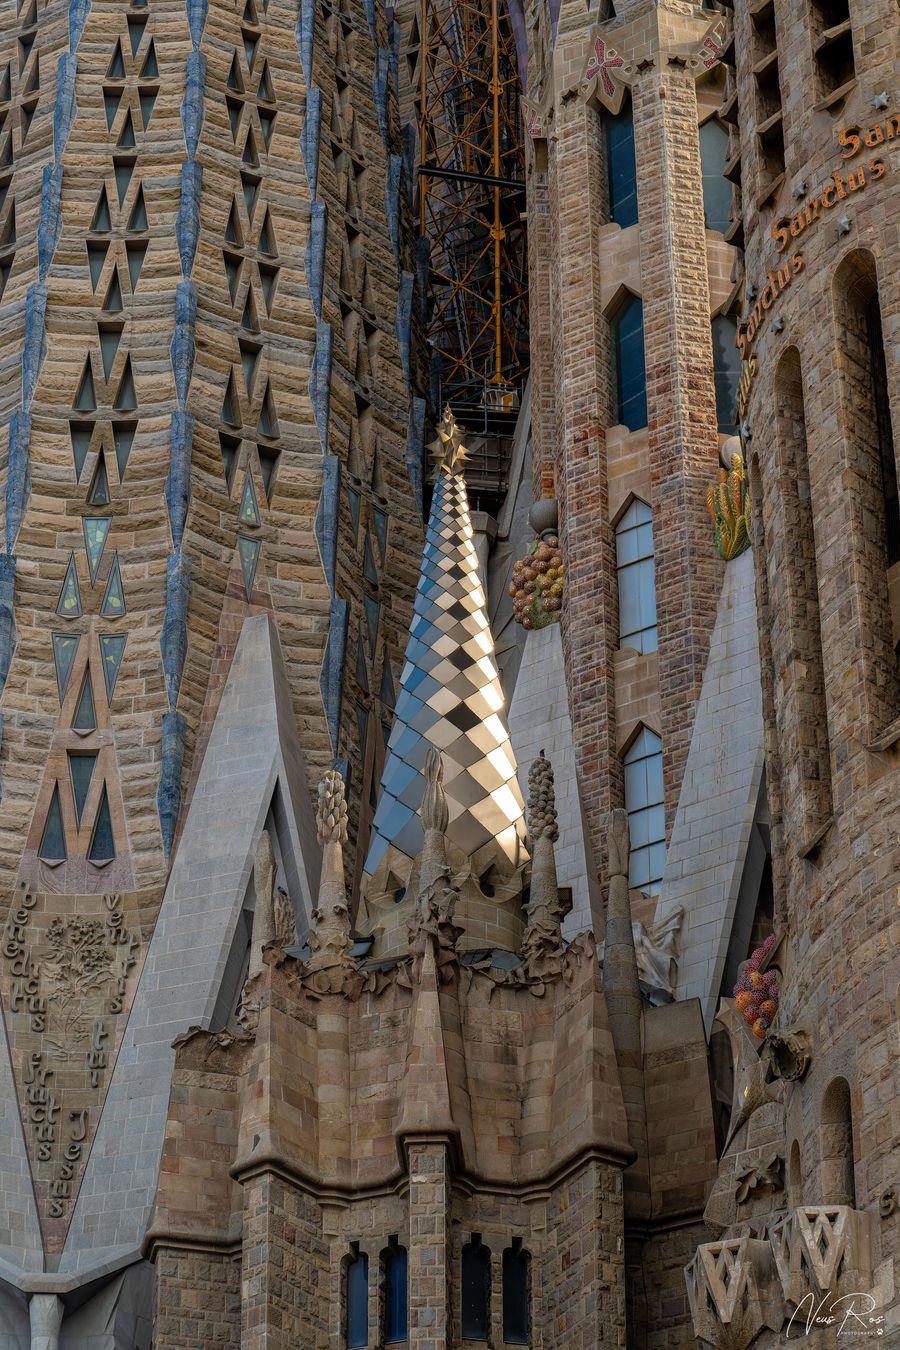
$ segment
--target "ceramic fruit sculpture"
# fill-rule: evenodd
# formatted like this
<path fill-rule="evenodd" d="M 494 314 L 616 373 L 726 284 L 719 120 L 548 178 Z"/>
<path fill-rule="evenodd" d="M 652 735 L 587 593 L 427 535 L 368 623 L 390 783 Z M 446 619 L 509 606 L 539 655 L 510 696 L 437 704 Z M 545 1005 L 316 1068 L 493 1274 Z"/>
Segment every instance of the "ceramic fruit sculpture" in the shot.
<path fill-rule="evenodd" d="M 516 562 L 508 591 L 513 600 L 514 620 L 527 629 L 540 629 L 557 620 L 561 609 L 564 586 L 564 568 L 557 536 L 550 534 L 533 542 L 525 559 Z"/>
<path fill-rule="evenodd" d="M 764 1039 L 778 1011 L 777 973 L 773 970 L 762 971 L 760 968 L 774 946 L 775 938 L 771 934 L 761 946 L 753 951 L 736 984 L 733 993 L 737 1010 L 759 1039 Z"/>

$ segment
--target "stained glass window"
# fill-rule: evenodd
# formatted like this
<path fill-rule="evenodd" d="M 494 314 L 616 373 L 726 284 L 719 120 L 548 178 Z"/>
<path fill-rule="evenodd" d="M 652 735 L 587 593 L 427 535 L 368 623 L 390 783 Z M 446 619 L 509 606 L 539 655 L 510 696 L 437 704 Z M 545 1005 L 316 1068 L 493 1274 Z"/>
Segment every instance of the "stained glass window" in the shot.
<path fill-rule="evenodd" d="M 613 319 L 612 330 L 616 379 L 617 422 L 626 426 L 632 431 L 645 427 L 647 423 L 647 403 L 642 300 L 632 294 L 624 302 Z"/>
<path fill-rule="evenodd" d="M 69 753 L 68 757 L 77 823 L 80 825 L 84 807 L 97 759 L 97 754 L 81 754 Z"/>
<path fill-rule="evenodd" d="M 54 788 L 39 850 L 39 856 L 46 862 L 60 862 L 66 859 L 67 855 L 62 819 L 59 795 L 58 783 Z"/>
<path fill-rule="evenodd" d="M 649 506 L 635 498 L 616 528 L 617 571 L 619 598 L 619 623 L 620 645 L 644 654 L 657 651 L 655 571 L 652 514 Z"/>
<path fill-rule="evenodd" d="M 737 433 L 736 408 L 740 375 L 740 353 L 736 343 L 737 321 L 734 316 L 721 314 L 712 321 L 712 341 L 718 430 L 722 433 L 732 435 Z"/>
<path fill-rule="evenodd" d="M 60 704 L 63 701 L 71 675 L 80 638 L 76 636 L 53 634 L 52 639 L 53 651 Z"/>
<path fill-rule="evenodd" d="M 629 885 L 651 895 L 658 894 L 663 874 L 665 855 L 665 822 L 662 744 L 660 737 L 644 726 L 625 755 L 625 804 L 629 821 L 630 843 Z"/>
<path fill-rule="evenodd" d="M 250 472 L 248 471 L 245 481 L 239 513 L 239 520 L 242 525 L 257 529 L 261 523 L 254 486 Z"/>
<path fill-rule="evenodd" d="M 90 861 L 97 863 L 109 861 L 116 856 L 111 817 L 106 787 L 104 786 L 88 856 Z"/>
<path fill-rule="evenodd" d="M 68 564 L 57 606 L 57 613 L 62 617 L 68 619 L 81 617 L 82 611 L 74 555 L 72 555 Z"/>
<path fill-rule="evenodd" d="M 481 1242 L 480 1235 L 473 1235 L 473 1239 L 462 1247 L 462 1261 L 461 1316 L 462 1335 L 464 1339 L 487 1340 L 490 1328 L 490 1250 Z"/>
<path fill-rule="evenodd" d="M 124 615 L 126 611 L 118 558 L 115 554 L 113 561 L 100 610 L 101 616 L 111 618 Z"/>
<path fill-rule="evenodd" d="M 638 222 L 637 184 L 632 106 L 629 99 L 618 116 L 605 116 L 605 124 L 608 192 L 610 220 L 625 228 Z"/>
<path fill-rule="evenodd" d="M 345 1309 L 346 1343 L 348 1350 L 357 1350 L 368 1345 L 368 1258 L 365 1253 L 356 1252 L 346 1263 L 346 1305 Z"/>
<path fill-rule="evenodd" d="M 732 196 L 732 183 L 723 176 L 727 153 L 728 133 L 724 125 L 714 117 L 702 124 L 699 134 L 705 220 L 706 228 L 724 233 L 728 230 Z"/>
<path fill-rule="evenodd" d="M 108 701 L 112 700 L 113 694 L 127 639 L 125 635 L 109 635 L 99 637 L 104 679 Z"/>
<path fill-rule="evenodd" d="M 84 732 L 96 730 L 96 716 L 89 667 L 85 675 L 78 701 L 73 722 L 73 729 Z"/>
<path fill-rule="evenodd" d="M 83 521 L 83 531 L 91 584 L 95 583 L 101 559 L 111 524 L 111 518 L 97 518 L 85 517 Z"/>
<path fill-rule="evenodd" d="M 239 535 L 237 542 L 243 577 L 246 598 L 250 601 L 260 550 L 260 541 Z"/>
<path fill-rule="evenodd" d="M 408 1263 L 407 1250 L 392 1240 L 389 1246 L 382 1255 L 384 1279 L 384 1291 L 385 1307 L 384 1311 L 385 1343 L 406 1341 L 408 1333 L 408 1301 L 407 1296 L 408 1274 Z"/>

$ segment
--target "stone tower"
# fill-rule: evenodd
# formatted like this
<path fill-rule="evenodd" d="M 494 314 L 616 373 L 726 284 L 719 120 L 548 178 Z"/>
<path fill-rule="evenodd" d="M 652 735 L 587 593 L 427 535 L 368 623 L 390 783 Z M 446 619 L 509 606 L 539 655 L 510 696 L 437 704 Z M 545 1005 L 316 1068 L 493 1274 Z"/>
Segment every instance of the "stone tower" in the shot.
<path fill-rule="evenodd" d="M 268 822 L 277 876 L 304 930 L 319 880 L 311 797 L 323 769 L 341 765 L 354 832 L 379 764 L 413 597 L 421 541 L 423 404 L 416 391 L 412 241 L 387 18 L 381 6 L 250 0 L 68 4 L 29 0 L 6 8 L 0 22 L 0 283 L 6 343 L 0 382 L 4 517 L 0 625 L 3 739 L 0 859 L 5 903 L 0 985 L 3 1013 L 0 1262 L 4 1327 L 28 1344 L 28 1301 L 46 1331 L 56 1318 L 64 1346 L 113 1325 L 105 1344 L 147 1346 L 151 1314 L 141 1253 L 161 1155 L 174 1036 L 195 1022 L 234 1015 L 256 896 L 249 877 L 261 831 Z M 95 1302 L 76 1291 L 106 1280 Z"/>

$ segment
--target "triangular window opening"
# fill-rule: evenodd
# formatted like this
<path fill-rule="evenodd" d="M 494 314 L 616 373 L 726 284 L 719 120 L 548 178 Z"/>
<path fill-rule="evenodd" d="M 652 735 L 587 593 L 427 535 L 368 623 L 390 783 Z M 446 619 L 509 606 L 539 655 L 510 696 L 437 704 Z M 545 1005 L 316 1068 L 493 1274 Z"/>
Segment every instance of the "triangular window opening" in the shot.
<path fill-rule="evenodd" d="M 138 423 L 131 422 L 113 423 L 113 437 L 120 484 L 124 479 L 125 473 L 132 447 Z"/>
<path fill-rule="evenodd" d="M 69 752 L 68 757 L 70 776 L 75 808 L 76 822 L 80 826 L 83 812 L 98 757 L 97 752 L 85 754 L 73 752 Z"/>
<path fill-rule="evenodd" d="M 87 500 L 90 505 L 108 505 L 110 501 L 110 493 L 104 453 L 101 449 L 99 454 L 96 468 L 90 485 Z"/>
<path fill-rule="evenodd" d="M 67 856 L 59 794 L 58 784 L 54 787 L 38 853 L 41 860 L 50 863 L 59 863 L 65 861 Z"/>
<path fill-rule="evenodd" d="M 97 864 L 108 862 L 114 859 L 116 854 L 111 816 L 106 785 L 104 785 L 88 855 L 89 860 Z"/>
<path fill-rule="evenodd" d="M 82 684 L 72 724 L 73 730 L 86 733 L 96 730 L 96 714 L 89 666 L 88 665 Z"/>

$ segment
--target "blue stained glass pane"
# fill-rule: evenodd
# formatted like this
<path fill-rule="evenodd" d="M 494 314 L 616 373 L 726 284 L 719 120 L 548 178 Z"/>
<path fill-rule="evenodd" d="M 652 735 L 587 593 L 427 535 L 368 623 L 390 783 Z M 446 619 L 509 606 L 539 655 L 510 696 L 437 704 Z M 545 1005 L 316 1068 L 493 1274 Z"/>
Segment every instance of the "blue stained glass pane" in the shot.
<path fill-rule="evenodd" d="M 245 537 L 239 536 L 237 542 L 243 577 L 246 597 L 250 600 L 261 546 L 259 541 Z"/>
<path fill-rule="evenodd" d="M 259 527 L 261 522 L 254 488 L 251 475 L 248 471 L 244 486 L 238 518 L 241 524 L 253 528 Z"/>
<path fill-rule="evenodd" d="M 54 788 L 38 855 L 44 860 L 50 862 L 59 862 L 65 860 L 67 856 L 60 804 L 58 783 Z"/>
<path fill-rule="evenodd" d="M 385 1342 L 406 1341 L 408 1332 L 407 1295 L 408 1264 L 407 1251 L 404 1247 L 392 1247 L 387 1250 L 384 1260 L 385 1286 Z"/>
<path fill-rule="evenodd" d="M 57 680 L 59 699 L 61 704 L 65 696 L 74 663 L 79 637 L 58 634 L 54 634 L 52 640 L 54 660 Z"/>
<path fill-rule="evenodd" d="M 728 133 L 723 124 L 713 117 L 700 127 L 700 148 L 705 220 L 706 228 L 725 233 L 729 225 L 729 217 L 732 199 L 732 183 L 723 176 L 727 153 Z"/>
<path fill-rule="evenodd" d="M 89 668 L 85 676 L 72 724 L 74 729 L 80 731 L 92 731 L 96 729 L 96 717 L 92 686 Z"/>
<path fill-rule="evenodd" d="M 346 1344 L 349 1350 L 356 1350 L 367 1345 L 368 1341 L 368 1258 L 363 1252 L 347 1263 L 346 1274 Z"/>
<path fill-rule="evenodd" d="M 617 398 L 617 421 L 634 431 L 647 425 L 647 405 L 642 302 L 637 296 L 630 296 L 619 309 L 612 324 L 616 374 Z"/>
<path fill-rule="evenodd" d="M 127 639 L 124 635 L 100 636 L 100 645 L 102 661 L 102 666 L 108 701 L 111 701 L 113 694 Z"/>
<path fill-rule="evenodd" d="M 106 787 L 104 786 L 88 857 L 91 862 L 102 862 L 110 860 L 116 856 L 110 812 Z"/>
<path fill-rule="evenodd" d="M 376 508 L 373 511 L 373 518 L 374 526 L 379 546 L 382 564 L 384 564 L 387 546 L 388 520 L 386 513 Z"/>
<path fill-rule="evenodd" d="M 712 322 L 712 338 L 718 431 L 732 436 L 738 432 L 735 418 L 740 372 L 740 352 L 736 345 L 737 320 L 729 315 L 719 315 Z"/>
<path fill-rule="evenodd" d="M 101 616 L 109 618 L 119 617 L 126 612 L 118 558 L 117 554 L 113 560 L 100 610 Z"/>
<path fill-rule="evenodd" d="M 97 758 L 96 754 L 70 754 L 68 758 L 77 820 L 79 826 Z"/>
<path fill-rule="evenodd" d="M 91 584 L 94 584 L 104 548 L 111 524 L 111 518 L 94 518 L 86 517 L 83 521 L 83 532 L 88 561 Z"/>
<path fill-rule="evenodd" d="M 637 181 L 634 142 L 634 131 L 632 107 L 629 101 L 618 116 L 605 118 L 608 187 L 610 219 L 624 228 L 636 224 L 638 220 Z"/>
<path fill-rule="evenodd" d="M 74 557 L 73 555 L 69 562 L 57 606 L 57 613 L 65 619 L 81 617 L 82 611 Z"/>

